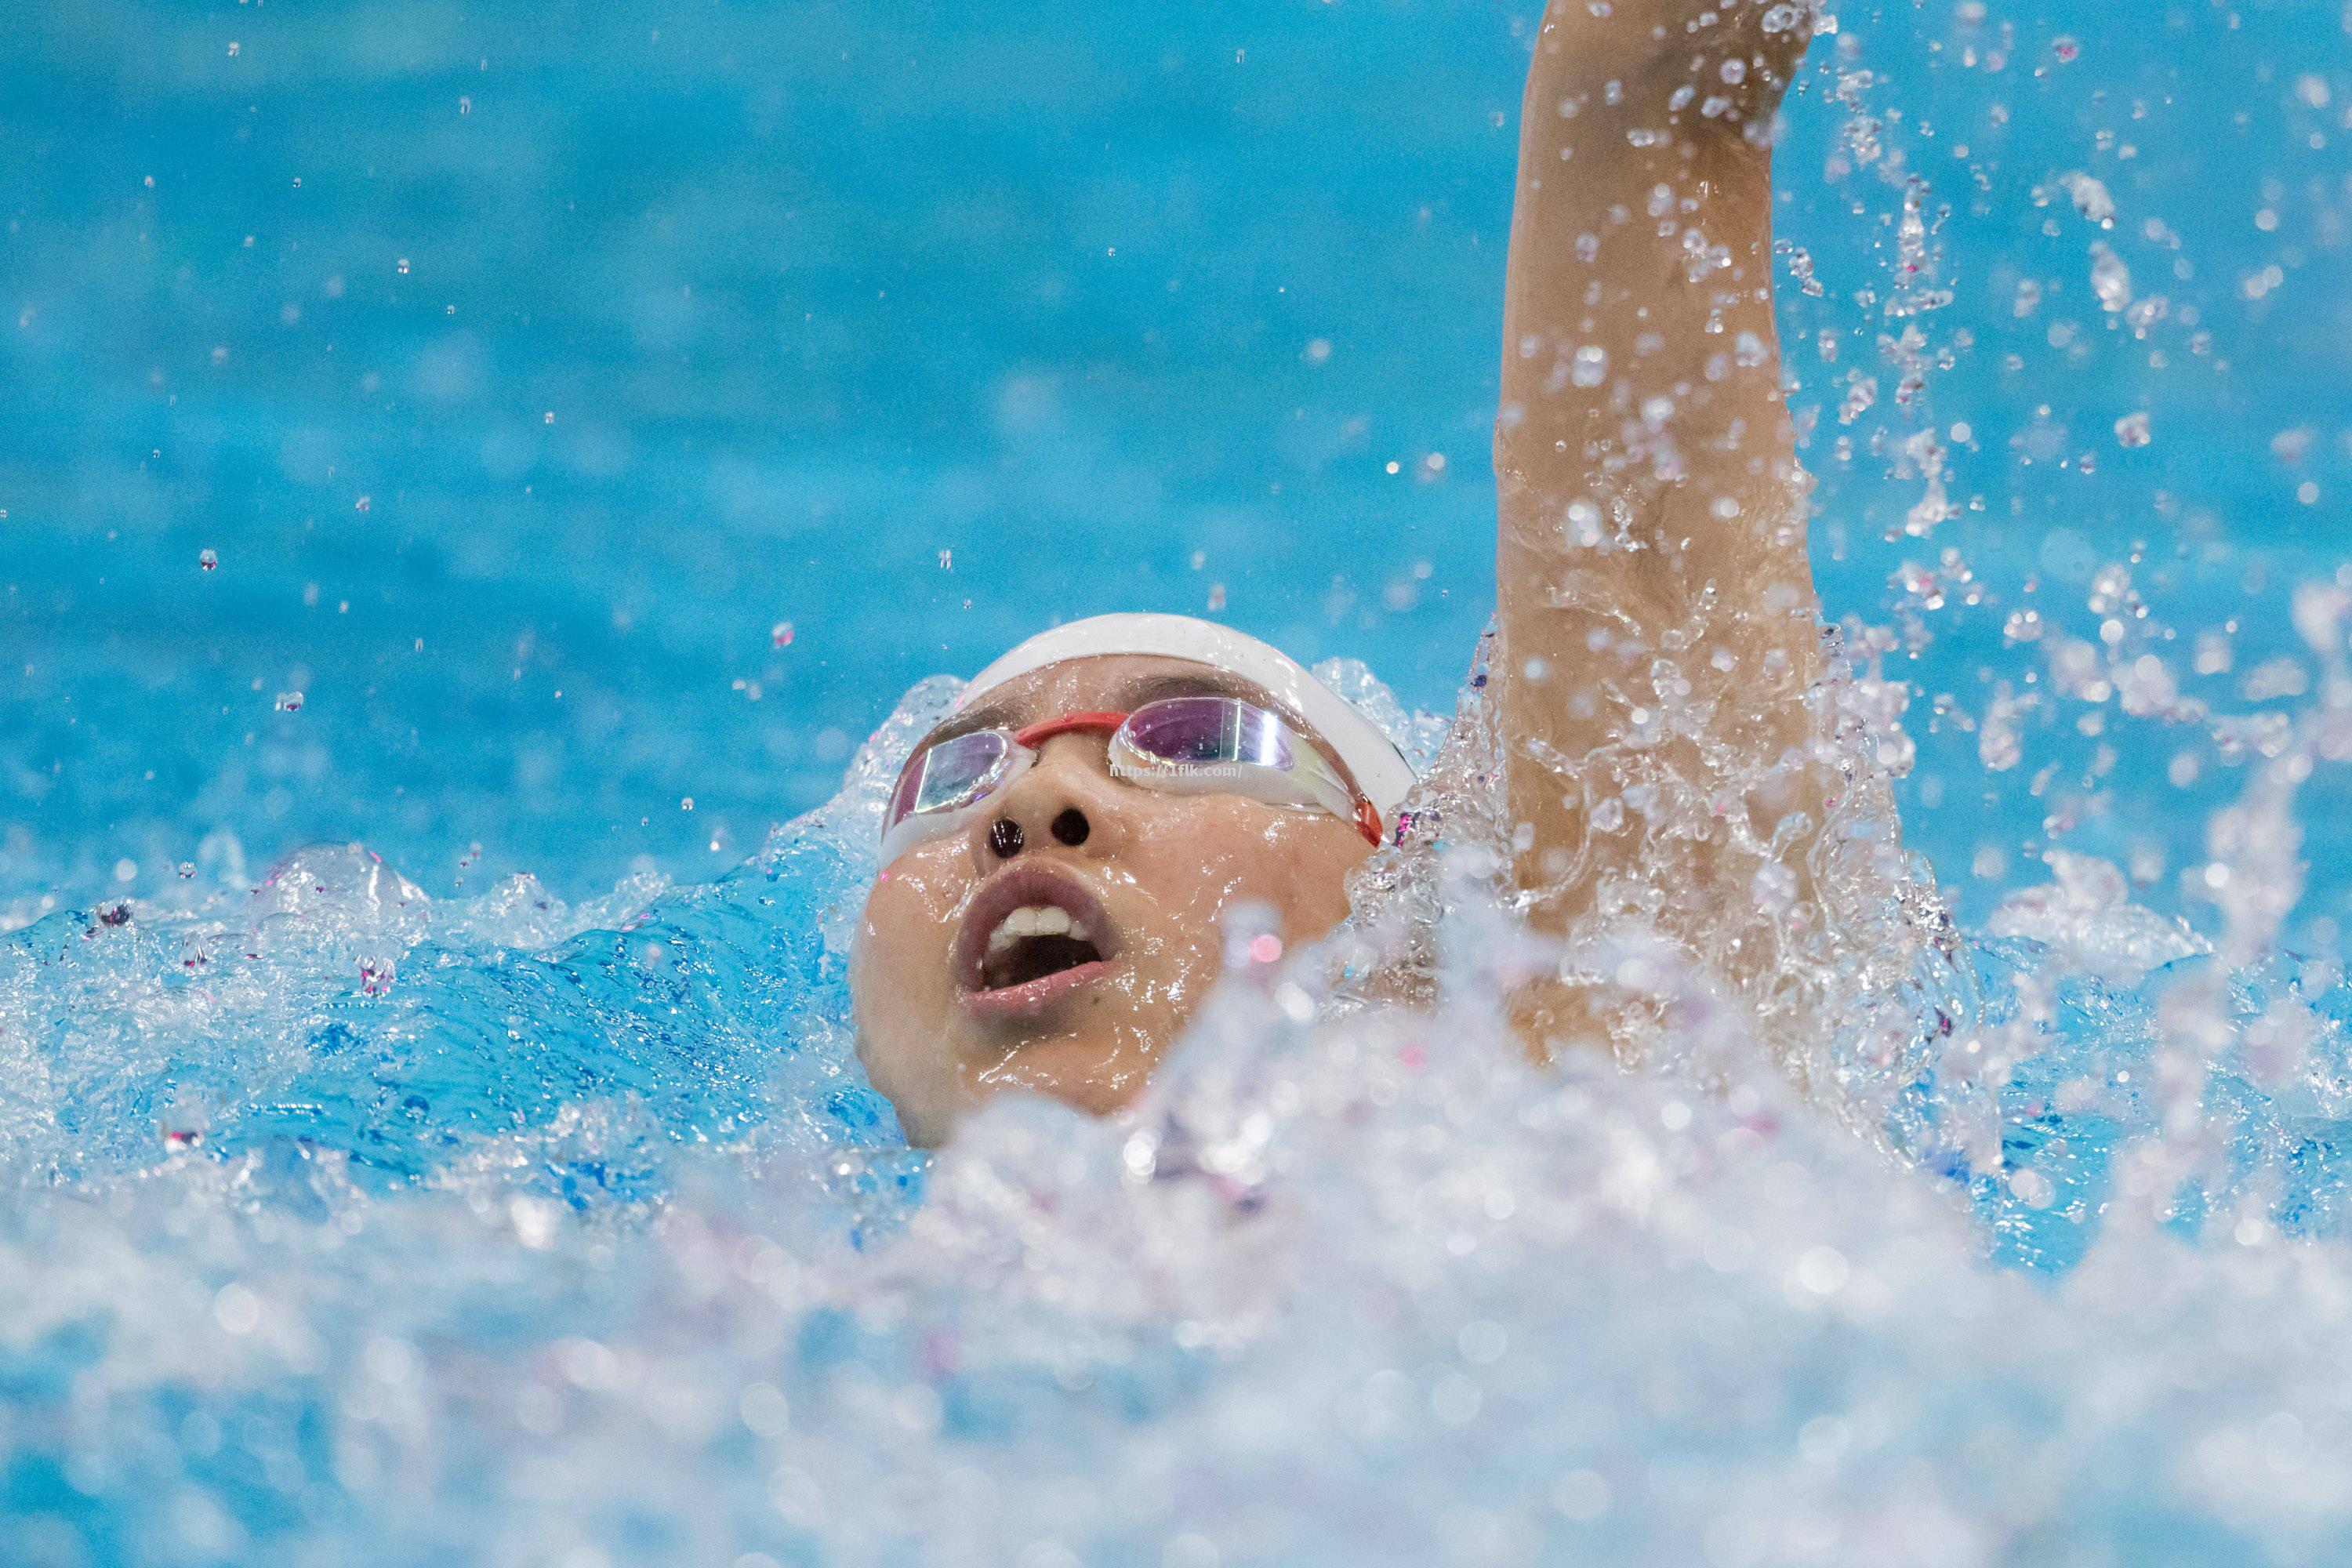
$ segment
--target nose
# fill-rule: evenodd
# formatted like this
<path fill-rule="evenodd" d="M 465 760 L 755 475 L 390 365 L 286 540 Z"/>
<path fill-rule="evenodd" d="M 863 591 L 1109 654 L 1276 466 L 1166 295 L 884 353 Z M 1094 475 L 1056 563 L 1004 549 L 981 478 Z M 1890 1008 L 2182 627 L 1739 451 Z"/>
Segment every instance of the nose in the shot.
<path fill-rule="evenodd" d="M 1048 846 L 1083 851 L 1092 858 L 1114 855 L 1122 832 L 1116 788 L 1108 776 L 1100 738 L 1067 734 L 1046 741 L 1037 761 L 1000 799 L 997 809 L 977 827 L 977 847 L 982 869 Z"/>

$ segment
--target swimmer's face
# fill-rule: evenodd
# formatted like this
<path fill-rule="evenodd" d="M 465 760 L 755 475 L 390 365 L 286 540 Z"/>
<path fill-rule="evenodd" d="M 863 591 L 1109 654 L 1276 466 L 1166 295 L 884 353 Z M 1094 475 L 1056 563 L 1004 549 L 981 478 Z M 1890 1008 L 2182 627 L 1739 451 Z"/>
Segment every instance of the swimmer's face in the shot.
<path fill-rule="evenodd" d="M 1222 971 L 1223 913 L 1250 900 L 1275 910 L 1286 945 L 1323 937 L 1347 914 L 1346 877 L 1371 850 L 1354 826 L 1333 816 L 1226 795 L 1175 795 L 1111 777 L 1103 734 L 1066 733 L 1044 741 L 1037 762 L 959 832 L 910 847 L 883 869 L 864 908 L 852 975 L 861 1058 L 916 1144 L 939 1144 L 969 1109 L 1008 1088 L 1042 1092 L 1098 1115 L 1129 1104 Z M 1151 656 L 1104 656 L 1054 664 L 1009 683 L 952 722 L 953 730 L 1015 728 L 1079 711 L 1127 711 L 1165 697 L 1209 692 L 1237 696 L 1281 712 L 1265 693 L 1200 665 Z M 1016 944 L 1004 927 L 1024 930 L 1039 918 L 1054 936 L 1066 915 L 1075 928 L 1060 941 Z M 1026 980 L 1026 971 L 1086 957 L 1088 944 L 1099 956 Z"/>

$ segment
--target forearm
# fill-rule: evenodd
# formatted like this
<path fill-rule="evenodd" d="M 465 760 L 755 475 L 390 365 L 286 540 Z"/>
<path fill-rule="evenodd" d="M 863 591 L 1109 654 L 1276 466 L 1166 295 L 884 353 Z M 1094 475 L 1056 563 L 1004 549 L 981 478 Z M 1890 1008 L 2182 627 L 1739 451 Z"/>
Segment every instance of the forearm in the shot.
<path fill-rule="evenodd" d="M 1742 120 L 1702 115 L 1711 70 L 1691 71 L 1692 51 L 1632 47 L 1628 16 L 1584 16 L 1575 26 L 1548 18 L 1528 85 L 1506 303 L 1504 393 L 1496 441 L 1505 551 L 1521 553 L 1520 567 L 1563 556 L 1612 555 L 1633 590 L 1674 591 L 1717 571 L 1777 566 L 1808 590 L 1800 541 L 1789 538 L 1783 504 L 1794 470 L 1791 432 L 1783 402 L 1770 292 L 1770 153 Z M 1507 617 L 1517 600 L 1543 592 L 1543 572 L 1505 571 L 1498 583 Z M 1692 101 L 1671 108 L 1685 87 Z"/>

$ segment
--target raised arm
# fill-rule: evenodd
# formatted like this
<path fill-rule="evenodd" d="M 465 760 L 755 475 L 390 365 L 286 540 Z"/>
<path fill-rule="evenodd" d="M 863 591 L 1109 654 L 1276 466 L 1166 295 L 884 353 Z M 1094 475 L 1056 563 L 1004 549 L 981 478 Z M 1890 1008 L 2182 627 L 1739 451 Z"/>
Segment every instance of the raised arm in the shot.
<path fill-rule="evenodd" d="M 1822 770 L 1812 762 L 1807 694 L 1816 676 L 1819 638 L 1790 424 L 1784 405 L 1771 300 L 1769 120 L 1811 32 L 1811 7 L 1783 0 L 1553 0 L 1542 25 L 1527 89 L 1509 265 L 1498 431 L 1500 710 L 1512 818 L 1521 824 L 1516 876 L 1538 927 L 1580 934 L 1629 916 L 1715 958 L 1728 941 L 1737 968 L 1771 962 L 1773 938 L 1746 928 L 1804 922 L 1811 887 L 1802 851 L 1822 821 Z M 1531 995 L 1522 1022 L 1538 1049 L 1612 1021 L 1572 984 Z"/>

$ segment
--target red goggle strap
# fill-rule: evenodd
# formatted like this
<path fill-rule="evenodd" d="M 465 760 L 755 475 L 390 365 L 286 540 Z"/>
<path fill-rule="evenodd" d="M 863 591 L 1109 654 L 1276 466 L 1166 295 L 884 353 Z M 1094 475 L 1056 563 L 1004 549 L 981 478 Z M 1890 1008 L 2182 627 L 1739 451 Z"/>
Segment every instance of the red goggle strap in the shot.
<path fill-rule="evenodd" d="M 1080 711 L 1041 721 L 1015 732 L 1013 737 L 1017 744 L 1034 749 L 1046 740 L 1060 734 L 1075 732 L 1115 733 L 1130 716 L 1128 712 Z"/>

